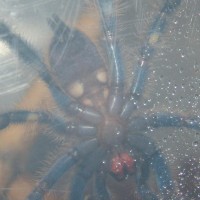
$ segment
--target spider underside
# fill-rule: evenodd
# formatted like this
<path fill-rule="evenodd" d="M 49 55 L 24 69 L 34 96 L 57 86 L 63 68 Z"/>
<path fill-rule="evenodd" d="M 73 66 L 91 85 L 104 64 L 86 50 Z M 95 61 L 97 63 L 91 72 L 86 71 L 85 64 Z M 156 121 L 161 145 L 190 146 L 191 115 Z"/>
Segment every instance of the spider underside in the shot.
<path fill-rule="evenodd" d="M 135 186 L 135 194 L 139 199 L 154 200 L 158 199 L 160 194 L 165 200 L 169 198 L 173 195 L 174 189 L 173 181 L 164 157 L 153 141 L 154 140 L 141 133 L 150 128 L 169 127 L 184 127 L 200 130 L 199 117 L 187 117 L 174 113 L 161 112 L 147 114 L 141 113 L 134 115 L 134 112 L 138 111 L 138 104 L 143 93 L 143 88 L 148 75 L 149 61 L 152 57 L 155 45 L 158 41 L 166 26 L 168 16 L 171 15 L 181 2 L 180 0 L 166 0 L 165 3 L 157 16 L 151 26 L 145 42 L 140 52 L 140 58 L 136 67 L 136 72 L 130 88 L 127 93 L 124 91 L 125 83 L 124 68 L 119 45 L 115 36 L 116 22 L 116 16 L 113 15 L 114 11 L 114 1 L 110 0 L 102 0 L 96 2 L 102 22 L 102 27 L 104 35 L 104 44 L 110 61 L 108 71 L 103 67 L 104 63 L 95 46 L 84 34 L 77 30 L 70 30 L 58 16 L 54 15 L 48 22 L 54 34 L 50 47 L 49 56 L 51 67 L 50 72 L 42 59 L 33 48 L 17 35 L 11 32 L 7 25 L 0 23 L 0 37 L 5 42 L 17 53 L 20 59 L 37 70 L 40 77 L 47 85 L 60 110 L 67 115 L 72 116 L 72 120 L 67 120 L 50 113 L 42 111 L 32 111 L 20 110 L 8 112 L 0 115 L 0 129 L 4 129 L 11 124 L 17 123 L 36 122 L 43 124 L 47 124 L 53 128 L 56 133 L 63 132 L 69 137 L 74 134 L 84 138 L 81 144 L 63 153 L 40 181 L 35 188 L 27 198 L 27 200 L 36 200 L 43 199 L 44 195 L 52 189 L 59 179 L 75 165 L 77 165 L 77 170 L 73 178 L 71 186 L 71 190 L 69 199 L 74 200 L 84 199 L 86 187 L 91 178 L 94 178 L 94 187 L 92 190 L 92 199 L 105 200 L 113 199 L 106 184 L 109 176 L 118 181 L 123 181 L 130 177 L 134 180 Z M 159 194 L 155 194 L 148 182 L 150 171 L 153 171 L 157 180 L 156 184 Z M 76 81 L 75 77 L 80 77 L 80 73 L 82 78 Z M 59 82 L 60 78 L 63 82 Z"/>

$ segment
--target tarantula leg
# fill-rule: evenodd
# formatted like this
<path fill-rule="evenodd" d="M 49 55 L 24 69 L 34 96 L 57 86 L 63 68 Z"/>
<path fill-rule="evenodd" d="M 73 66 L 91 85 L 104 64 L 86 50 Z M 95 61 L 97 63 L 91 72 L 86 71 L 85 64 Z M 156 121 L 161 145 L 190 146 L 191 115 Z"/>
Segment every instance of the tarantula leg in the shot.
<path fill-rule="evenodd" d="M 111 114 L 119 114 L 121 110 L 123 102 L 124 78 L 124 67 L 121 56 L 118 39 L 117 39 L 115 34 L 116 30 L 116 19 L 114 8 L 114 1 L 112 0 L 107 1 L 103 0 L 98 0 L 97 3 L 99 10 L 103 27 L 104 33 L 105 35 L 106 45 L 110 62 L 111 70 L 111 76 L 110 87 L 108 105 L 109 110 Z"/>
<path fill-rule="evenodd" d="M 60 88 L 56 86 L 49 74 L 45 72 L 41 73 L 41 78 L 47 83 L 52 94 L 54 98 L 60 107 L 61 108 L 67 112 L 72 115 L 76 115 L 79 117 L 92 124 L 97 124 L 101 123 L 102 119 L 102 115 L 91 107 L 84 106 L 79 103 L 66 94 L 62 92 Z"/>
<path fill-rule="evenodd" d="M 40 75 L 43 80 L 47 83 L 52 94 L 54 98 L 60 107 L 61 108 L 67 112 L 72 115 L 76 115 L 81 118 L 93 124 L 99 124 L 102 120 L 102 115 L 91 107 L 87 107 L 82 105 L 73 99 L 68 95 L 61 91 L 61 90 L 55 83 L 52 79 L 49 73 L 42 71 L 44 72 L 40 72 Z"/>
<path fill-rule="evenodd" d="M 154 143 L 153 139 L 150 139 L 152 138 L 146 136 L 141 133 L 132 133 L 134 134 L 129 134 L 128 136 L 128 140 L 129 144 L 139 151 L 140 152 L 142 152 L 145 156 L 150 157 L 155 153 L 156 153 L 157 149 L 155 144 Z"/>
<path fill-rule="evenodd" d="M 149 68 L 149 61 L 152 57 L 153 53 L 155 49 L 155 46 L 158 42 L 161 35 L 164 31 L 165 28 L 167 24 L 166 22 L 167 16 L 171 14 L 178 6 L 180 4 L 181 0 L 166 0 L 166 1 L 163 7 L 160 12 L 157 16 L 152 24 L 146 39 L 146 41 L 141 49 L 140 54 L 140 58 L 137 65 L 135 78 L 130 89 L 130 92 L 122 111 L 121 115 L 124 119 L 128 119 L 133 112 L 133 111 L 137 109 L 138 105 L 138 101 L 143 92 L 144 85 L 147 78 L 147 76 Z"/>
<path fill-rule="evenodd" d="M 144 156 L 144 158 L 145 162 L 142 165 L 138 166 L 136 180 L 137 192 L 142 199 L 143 200 L 157 200 L 157 198 L 155 194 L 150 190 L 148 186 L 147 181 L 149 177 L 150 171 L 150 161 L 149 163 L 150 158 L 148 156 Z"/>
<path fill-rule="evenodd" d="M 72 185 L 70 197 L 70 200 L 83 200 L 84 198 L 84 190 L 89 180 L 98 168 L 106 152 L 106 150 L 100 147 L 99 147 L 89 156 L 91 157 L 86 158 L 83 162 L 79 167 L 80 169 L 75 176 Z"/>
<path fill-rule="evenodd" d="M 200 117 L 198 116 L 193 116 L 195 117 L 190 116 L 188 117 L 176 114 L 166 113 L 157 113 L 159 114 L 154 114 L 150 116 L 148 121 L 150 122 L 151 126 L 156 128 L 159 127 L 184 127 L 193 129 L 198 130 L 200 130 Z"/>
<path fill-rule="evenodd" d="M 99 171 L 96 173 L 95 182 L 95 200 L 110 200 L 109 192 L 108 191 L 106 185 L 106 177 L 105 172 L 101 171 Z"/>
<path fill-rule="evenodd" d="M 169 192 L 173 190 L 173 182 L 171 178 L 170 172 L 163 155 L 158 151 L 156 153 L 152 155 L 151 160 L 151 166 L 155 173 L 157 179 L 157 183 L 159 188 L 161 191 L 163 195 L 165 195 Z"/>
<path fill-rule="evenodd" d="M 43 119 L 48 118 L 49 118 L 49 116 L 42 112 L 34 112 L 22 110 L 17 110 L 19 111 L 14 111 L 1 114 L 0 115 L 0 129 L 3 129 L 7 127 L 11 124 L 19 124 L 29 122 L 42 122 L 43 124 Z"/>
<path fill-rule="evenodd" d="M 155 194 L 152 193 L 146 184 L 142 184 L 144 185 L 138 185 L 137 188 L 138 192 L 142 198 L 142 200 L 158 200 L 158 199 Z"/>
<path fill-rule="evenodd" d="M 153 157 L 147 158 L 147 162 L 146 160 L 145 165 L 147 165 L 146 169 L 143 169 L 141 175 L 141 179 L 138 181 L 136 181 L 139 194 L 141 195 L 142 199 L 147 200 L 158 200 L 158 197 L 151 191 L 146 183 L 146 182 L 149 177 L 150 176 L 145 176 L 145 171 L 149 169 L 148 168 L 150 165 L 155 174 L 156 178 L 157 185 L 164 199 L 171 199 L 172 194 L 173 190 L 173 182 L 170 175 L 169 169 L 163 156 L 159 151 L 155 151 L 157 152 L 151 156 Z"/>
<path fill-rule="evenodd" d="M 151 153 L 154 153 L 156 148 L 154 144 L 155 143 L 151 143 L 151 142 L 151 138 L 149 141 L 149 138 L 143 135 L 137 134 L 132 137 L 132 136 L 128 139 L 129 143 L 133 150 L 133 151 L 137 151 L 141 153 L 138 158 L 136 156 L 136 172 L 135 177 L 136 189 L 135 193 L 143 200 L 157 200 L 157 198 L 155 194 L 150 190 L 148 185 L 147 182 L 149 178 L 150 172 L 150 165 Z M 143 145 L 147 147 L 144 151 L 141 151 Z M 137 144 L 137 140 L 138 138 L 138 143 L 140 144 Z M 144 141 L 144 144 L 140 141 Z M 151 148 L 151 144 L 154 146 L 152 147 Z"/>
<path fill-rule="evenodd" d="M 130 121 L 128 130 L 140 131 L 145 130 L 152 127 L 152 128 L 169 127 L 183 127 L 198 130 L 200 130 L 200 117 L 198 116 L 191 117 L 193 116 L 191 116 L 187 117 L 182 115 L 169 113 L 153 113 L 155 114 L 150 114 L 146 116 L 142 117 L 143 116 L 137 117 L 132 117 L 131 119 L 131 123 Z"/>
<path fill-rule="evenodd" d="M 165 160 L 163 156 L 156 147 L 152 139 L 144 135 L 140 134 L 136 134 L 130 135 L 129 133 L 128 138 L 128 140 L 129 144 L 139 151 L 143 153 L 146 158 L 145 160 L 147 160 L 146 163 L 148 165 L 154 170 L 157 181 L 157 184 L 159 189 L 163 194 L 169 191 L 173 191 L 173 182 L 172 182 L 169 170 Z M 143 187 L 145 193 L 149 193 L 148 190 L 147 186 L 145 186 L 145 183 L 148 177 L 143 175 L 142 179 L 139 181 L 140 185 L 144 185 L 144 189 Z"/>
<path fill-rule="evenodd" d="M 20 36 L 18 36 L 11 32 L 7 25 L 3 24 L 5 23 L 0 22 L 0 39 L 6 42 L 18 55 L 24 62 L 29 64 L 33 64 L 37 66 L 42 66 L 42 68 L 45 66 L 41 59 L 39 55 L 26 41 L 22 40 Z"/>
<path fill-rule="evenodd" d="M 11 32 L 9 28 L 3 23 L 1 21 L 0 26 L 0 38 L 4 41 L 15 51 L 16 51 L 20 59 L 22 59 L 25 63 L 33 65 L 33 67 L 40 67 L 35 69 L 39 70 L 38 71 L 40 76 L 47 84 L 54 98 L 60 107 L 62 109 L 68 112 L 73 115 L 77 115 L 81 118 L 92 123 L 92 124 L 96 124 L 101 122 L 102 118 L 101 114 L 99 113 L 95 110 L 89 107 L 85 107 L 81 105 L 73 99 L 68 95 L 63 92 L 56 84 L 49 73 L 48 74 L 47 68 L 45 64 L 36 52 L 28 43 L 23 40 L 17 35 Z"/>
<path fill-rule="evenodd" d="M 51 167 L 47 173 L 47 174 L 38 184 L 32 192 L 28 197 L 27 200 L 42 200 L 43 197 L 45 193 L 47 193 L 60 178 L 64 173 L 65 173 L 75 164 L 81 159 L 83 159 L 91 153 L 94 149 L 98 147 L 98 143 L 96 139 L 92 139 L 92 140 L 85 142 L 76 147 L 72 149 L 71 150 L 70 152 L 66 153 L 68 155 L 65 155 L 58 159 L 55 164 Z"/>
<path fill-rule="evenodd" d="M 35 112 L 31 111 L 21 110 L 17 110 L 19 111 L 15 111 L 4 113 L 5 114 L 0 114 L 0 130 L 5 128 L 9 126 L 11 124 L 15 124 L 30 123 L 35 122 L 43 124 L 49 124 L 55 131 L 70 134 L 74 133 L 78 134 L 82 136 L 89 136 L 96 135 L 96 128 L 92 126 L 87 125 L 74 122 L 70 121 L 65 121 L 61 118 L 48 113 L 36 111 Z"/>

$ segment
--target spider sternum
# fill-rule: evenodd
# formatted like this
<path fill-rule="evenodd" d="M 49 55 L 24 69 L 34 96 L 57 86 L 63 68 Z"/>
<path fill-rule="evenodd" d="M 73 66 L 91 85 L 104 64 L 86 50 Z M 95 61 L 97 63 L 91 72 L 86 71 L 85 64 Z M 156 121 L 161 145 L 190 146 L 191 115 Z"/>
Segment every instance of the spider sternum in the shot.
<path fill-rule="evenodd" d="M 115 147 L 119 146 L 124 142 L 125 138 L 125 131 L 124 127 L 125 127 L 124 123 L 119 117 L 108 115 L 104 115 L 104 119 L 100 125 L 98 129 L 98 137 L 101 142 L 106 146 L 111 147 Z"/>

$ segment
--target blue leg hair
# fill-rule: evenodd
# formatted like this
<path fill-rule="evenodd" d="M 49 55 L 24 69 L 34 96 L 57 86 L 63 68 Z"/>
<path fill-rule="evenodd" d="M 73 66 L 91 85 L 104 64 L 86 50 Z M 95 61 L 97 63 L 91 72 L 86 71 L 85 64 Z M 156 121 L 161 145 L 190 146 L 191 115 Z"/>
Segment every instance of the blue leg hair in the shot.
<path fill-rule="evenodd" d="M 197 116 L 192 116 L 186 117 L 178 114 L 174 114 L 161 112 L 161 113 L 150 114 L 145 116 L 142 116 L 132 117 L 129 124 L 129 128 L 127 128 L 131 131 L 139 131 L 146 130 L 151 127 L 153 128 L 168 127 L 183 127 L 191 129 L 200 130 L 200 118 Z"/>
<path fill-rule="evenodd" d="M 149 158 L 144 156 L 145 160 L 145 162 L 142 166 L 138 166 L 141 168 L 137 170 L 141 172 L 139 174 L 138 172 L 136 173 L 140 175 L 137 175 L 136 184 L 137 188 L 137 192 L 142 200 L 158 200 L 158 199 L 154 193 L 150 190 L 148 185 L 147 182 L 148 178 L 149 180 L 150 167 Z"/>
<path fill-rule="evenodd" d="M 118 114 L 120 113 L 123 101 L 124 80 L 124 67 L 121 56 L 118 39 L 116 39 L 116 34 L 115 36 L 116 28 L 116 16 L 112 13 L 116 13 L 114 11 L 114 1 L 112 0 L 98 0 L 96 5 L 98 5 L 104 32 L 106 39 L 106 45 L 110 62 L 111 73 L 110 88 L 109 93 L 108 108 L 110 113 L 113 114 Z"/>
<path fill-rule="evenodd" d="M 94 139 L 83 143 L 78 146 L 74 148 L 69 152 L 65 155 L 58 159 L 55 164 L 51 167 L 47 173 L 47 174 L 38 184 L 32 192 L 28 197 L 27 200 L 42 200 L 45 193 L 47 193 L 60 178 L 64 173 L 65 173 L 75 164 L 81 159 L 83 159 L 88 156 L 97 148 L 98 144 L 97 140 L 95 139 Z"/>
<path fill-rule="evenodd" d="M 152 138 L 146 136 L 141 133 L 135 133 L 134 131 L 130 131 L 132 132 L 128 135 L 128 143 L 140 152 L 142 152 L 145 156 L 150 157 L 157 151 L 156 145 L 154 143 L 153 139 L 150 139 Z M 132 133 L 134 134 L 131 134 Z"/>
<path fill-rule="evenodd" d="M 87 184 L 89 180 L 93 175 L 94 173 L 98 168 L 98 166 L 102 160 L 105 154 L 105 149 L 103 149 L 100 147 L 99 147 L 88 157 L 87 157 L 79 167 L 79 171 L 76 174 L 73 180 L 70 197 L 70 200 L 83 200 L 84 198 L 84 191 Z"/>
<path fill-rule="evenodd" d="M 48 113 L 42 112 L 22 110 L 16 110 L 18 111 L 13 111 L 1 114 L 0 115 L 0 130 L 8 127 L 9 125 L 14 124 L 20 124 L 34 122 L 32 123 L 37 122 L 43 124 L 49 124 L 56 128 L 58 130 L 65 131 L 71 128 L 67 128 L 68 126 L 70 127 L 70 122 L 68 125 L 60 118 L 54 116 Z"/>
<path fill-rule="evenodd" d="M 10 48 L 14 50 L 18 55 L 20 59 L 26 63 L 32 65 L 32 67 L 36 67 L 36 69 L 39 73 L 40 77 L 46 82 L 54 98 L 60 107 L 62 109 L 68 112 L 73 115 L 77 115 L 81 118 L 94 124 L 100 123 L 102 119 L 102 116 L 95 110 L 89 107 L 84 107 L 75 101 L 68 95 L 62 92 L 60 88 L 56 85 L 51 76 L 48 72 L 46 66 L 42 60 L 36 52 L 28 43 L 24 41 L 17 35 L 11 32 L 9 28 L 3 23 L 1 21 L 0 26 L 0 38 L 10 46 Z"/>
<path fill-rule="evenodd" d="M 36 122 L 42 124 L 48 124 L 56 133 L 73 134 L 77 134 L 81 136 L 92 136 L 96 135 L 97 131 L 95 127 L 92 126 L 71 121 L 66 121 L 59 117 L 49 113 L 42 112 L 36 111 L 37 112 L 22 110 L 17 110 L 19 111 L 15 111 L 4 113 L 5 114 L 0 114 L 0 130 L 3 129 L 7 128 L 9 125 L 14 124 L 32 123 Z"/>
<path fill-rule="evenodd" d="M 166 196 L 170 194 L 170 190 L 172 193 L 173 189 L 173 182 L 171 178 L 170 172 L 163 155 L 158 151 L 153 155 L 152 154 L 151 162 L 151 166 L 155 173 L 157 181 L 158 186 L 162 194 L 162 195 Z"/>
<path fill-rule="evenodd" d="M 99 172 L 96 173 L 95 182 L 95 200 L 110 200 L 109 192 L 108 191 L 106 185 L 106 176 L 104 172 L 99 171 Z"/>
<path fill-rule="evenodd" d="M 138 191 L 142 198 L 142 200 L 158 200 L 158 199 L 155 194 L 152 193 L 146 184 L 142 184 L 144 185 L 138 185 Z"/>
<path fill-rule="evenodd" d="M 139 194 L 140 192 L 143 197 L 143 199 L 153 199 L 151 200 L 157 199 L 156 195 L 155 195 L 151 192 L 146 184 L 148 177 L 147 171 L 148 171 L 150 166 L 153 170 L 154 170 L 157 182 L 158 189 L 162 192 L 163 195 L 167 195 L 168 192 L 173 190 L 173 184 L 168 167 L 163 156 L 157 149 L 152 139 L 142 134 L 133 134 L 128 136 L 129 141 L 128 139 L 129 144 L 139 151 L 143 153 L 145 157 L 145 162 L 141 170 L 141 177 L 138 178 L 137 183 Z"/>
<path fill-rule="evenodd" d="M 147 161 L 150 163 L 148 164 L 147 163 L 147 168 L 150 166 L 148 165 L 150 164 L 150 165 L 153 170 L 155 174 L 157 186 L 161 193 L 164 199 L 171 199 L 171 195 L 172 197 L 174 187 L 173 186 L 173 181 L 172 181 L 169 169 L 162 154 L 158 151 L 157 151 L 149 158 L 147 158 Z M 145 170 L 150 170 L 148 169 L 143 169 L 141 177 L 142 176 L 141 180 L 137 181 L 137 185 L 138 191 L 141 196 L 143 200 L 158 200 L 158 198 L 149 188 L 146 182 L 148 178 L 148 175 L 147 177 L 143 177 L 146 176 L 143 174 Z"/>
<path fill-rule="evenodd" d="M 181 0 L 166 0 L 166 1 L 163 7 L 153 23 L 152 24 L 148 34 L 147 39 L 144 45 L 141 49 L 140 54 L 140 58 L 138 62 L 138 64 L 136 68 L 136 76 L 134 80 L 130 89 L 130 93 L 123 108 L 121 115 L 124 119 L 128 119 L 133 112 L 133 111 L 137 109 L 138 100 L 142 94 L 145 82 L 146 81 L 149 67 L 148 61 L 152 58 L 154 50 L 155 50 L 155 44 L 158 43 L 161 34 L 163 33 L 167 23 L 166 22 L 167 16 L 171 14 L 178 6 L 180 4 Z"/>
<path fill-rule="evenodd" d="M 30 64 L 32 64 L 42 68 L 45 67 L 44 63 L 43 63 L 41 58 L 37 52 L 25 41 L 21 39 L 22 38 L 18 36 L 11 32 L 7 25 L 3 24 L 5 23 L 0 22 L 0 39 L 4 41 L 16 52 L 20 59 L 22 59 L 25 63 Z M 42 70 L 44 70 L 43 68 Z"/>
<path fill-rule="evenodd" d="M 70 200 L 80 200 L 84 199 L 84 190 L 89 180 L 97 169 L 100 162 L 105 154 L 105 150 L 101 149 L 98 145 L 97 139 L 93 139 L 74 148 L 68 153 L 56 161 L 56 162 L 50 169 L 45 177 L 41 180 L 33 191 L 26 200 L 41 200 L 46 192 L 48 192 L 64 173 L 67 171 L 80 160 L 83 160 L 79 170 L 74 179 L 70 196 Z M 4 24 L 0 22 L 0 38 L 4 41 L 12 48 L 25 63 L 36 66 L 40 76 L 47 84 L 54 98 L 62 109 L 73 115 L 77 115 L 92 124 L 99 124 L 102 120 L 102 115 L 91 108 L 84 107 L 67 95 L 57 86 L 48 72 L 46 72 L 47 68 L 43 60 L 36 51 L 18 36 L 12 33 L 8 27 Z M 122 62 L 121 55 L 115 35 L 116 23 L 116 16 L 110 15 L 115 11 L 107 9 L 113 7 L 113 1 L 99 0 L 98 4 L 104 29 L 104 33 L 106 37 L 106 44 L 111 62 L 112 66 L 111 81 L 108 108 L 110 113 L 115 115 L 120 113 L 123 101 L 124 79 L 124 67 Z M 140 59 L 136 68 L 136 78 L 131 87 L 129 96 L 120 116 L 125 119 L 129 118 L 133 110 L 137 108 L 138 100 L 142 94 L 144 85 L 148 72 L 148 63 L 153 54 L 155 45 L 158 41 L 160 36 L 163 32 L 166 25 L 166 19 L 176 8 L 180 4 L 181 0 L 166 0 L 165 4 L 156 18 L 150 29 L 146 42 L 142 48 L 140 54 Z M 148 159 L 151 164 L 146 166 L 151 166 L 155 173 L 157 180 L 157 184 L 162 193 L 165 194 L 166 190 L 170 190 L 173 188 L 170 174 L 164 159 L 152 141 L 144 135 L 134 134 L 129 134 L 128 139 L 129 143 L 144 154 Z M 129 127 L 130 131 L 146 130 L 150 127 L 158 128 L 159 127 L 185 127 L 200 130 L 199 117 L 184 117 L 179 115 L 166 113 L 160 114 L 154 114 L 143 117 L 132 118 Z M 66 131 L 71 131 L 71 128 L 75 128 L 75 132 L 88 133 L 87 129 L 78 127 L 73 123 L 62 122 L 55 118 L 49 118 L 45 113 L 39 112 L 17 111 L 0 115 L 0 129 L 6 128 L 9 124 L 18 123 L 22 123 L 33 120 L 35 116 L 39 123 L 51 123 Z M 145 172 L 138 181 L 138 190 L 143 199 L 152 200 L 157 200 L 157 197 L 151 192 L 146 184 L 148 176 Z M 100 177 L 96 182 L 97 197 L 101 200 L 110 199 L 105 183 L 104 177 Z M 51 27 L 56 26 L 50 20 Z M 89 126 L 93 129 L 95 127 Z"/>
<path fill-rule="evenodd" d="M 155 194 L 153 194 L 146 183 L 149 177 L 150 169 L 150 160 L 152 156 L 153 155 L 154 155 L 157 150 L 155 145 L 152 139 L 144 135 L 139 133 L 140 134 L 129 134 L 128 137 L 128 141 L 131 147 L 142 153 L 144 157 L 145 162 L 137 167 L 136 181 L 137 191 L 143 200 L 157 200 L 157 198 Z"/>
<path fill-rule="evenodd" d="M 136 171 L 135 182 L 137 187 L 136 188 L 137 193 L 140 197 L 143 200 L 157 200 L 157 198 L 155 194 L 151 191 L 147 183 L 150 173 L 150 164 L 152 153 L 153 155 L 156 151 L 156 147 L 153 142 L 154 141 L 144 135 L 140 134 L 135 134 L 133 135 L 129 135 L 129 143 L 132 148 L 142 153 L 142 154 L 138 160 L 136 167 Z M 142 160 L 144 160 L 144 162 L 139 162 L 140 158 Z"/>

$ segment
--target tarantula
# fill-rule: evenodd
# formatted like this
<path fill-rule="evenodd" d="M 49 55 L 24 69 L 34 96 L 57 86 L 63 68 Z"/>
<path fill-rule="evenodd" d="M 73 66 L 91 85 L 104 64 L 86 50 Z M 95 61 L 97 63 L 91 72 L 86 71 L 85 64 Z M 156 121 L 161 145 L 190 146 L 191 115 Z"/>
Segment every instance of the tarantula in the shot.
<path fill-rule="evenodd" d="M 27 200 L 41 200 L 47 192 L 51 190 L 58 180 L 75 165 L 78 165 L 78 170 L 75 174 L 71 187 L 70 198 L 72 200 L 84 199 L 84 191 L 89 181 L 93 176 L 95 184 L 93 198 L 94 199 L 108 200 L 112 198 L 106 185 L 106 182 L 108 174 L 118 181 L 122 181 L 132 176 L 135 182 L 136 188 L 136 192 L 140 199 L 158 199 L 158 195 L 153 192 L 148 182 L 151 169 L 153 170 L 157 180 L 157 188 L 165 199 L 169 198 L 173 193 L 174 188 L 172 179 L 164 157 L 152 139 L 141 133 L 149 128 L 170 127 L 183 127 L 200 130 L 199 117 L 185 117 L 178 114 L 163 112 L 135 114 L 138 109 L 138 103 L 140 102 L 149 66 L 149 61 L 152 57 L 155 46 L 164 30 L 167 23 L 167 18 L 180 4 L 182 0 L 166 0 L 164 5 L 155 19 L 146 38 L 146 40 L 140 52 L 140 58 L 136 67 L 136 72 L 129 91 L 125 92 L 125 81 L 124 68 L 118 41 L 115 36 L 116 22 L 116 17 L 114 14 L 114 0 L 100 0 L 95 2 L 99 10 L 103 32 L 105 37 L 103 41 L 110 61 L 108 69 L 104 67 L 104 63 L 95 46 L 86 35 L 77 30 L 71 30 L 58 16 L 54 15 L 48 21 L 51 28 L 54 33 L 49 52 L 51 69 L 49 69 L 37 52 L 19 36 L 13 33 L 5 23 L 0 22 L 0 38 L 10 46 L 18 55 L 20 59 L 38 71 L 40 78 L 46 83 L 61 111 L 67 115 L 72 116 L 72 120 L 67 120 L 57 116 L 43 111 L 31 111 L 21 110 L 8 112 L 0 115 L 0 129 L 4 129 L 11 124 L 18 123 L 37 122 L 43 124 L 47 124 L 53 128 L 56 133 L 61 132 L 65 132 L 69 137 L 74 134 L 82 136 L 85 138 L 81 144 L 69 150 L 60 157 L 49 170 L 45 176 L 41 179 L 35 188 L 27 198 Z"/>

